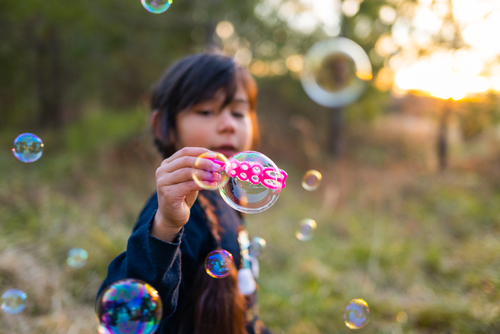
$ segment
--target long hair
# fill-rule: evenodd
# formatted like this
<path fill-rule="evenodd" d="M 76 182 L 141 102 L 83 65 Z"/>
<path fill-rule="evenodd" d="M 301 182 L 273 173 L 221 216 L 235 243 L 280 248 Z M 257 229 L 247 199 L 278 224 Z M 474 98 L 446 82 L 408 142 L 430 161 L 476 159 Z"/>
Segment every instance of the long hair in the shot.
<path fill-rule="evenodd" d="M 162 138 L 155 138 L 155 144 L 164 158 L 171 156 L 175 151 L 175 143 L 177 138 L 176 127 L 176 119 L 178 114 L 198 103 L 211 99 L 219 89 L 223 89 L 225 93 L 224 107 L 233 100 L 238 84 L 242 85 L 248 95 L 250 107 L 250 115 L 253 125 L 253 137 L 252 148 L 257 147 L 259 140 L 259 133 L 256 113 L 257 93 L 256 84 L 250 73 L 246 69 L 234 62 L 233 58 L 213 53 L 201 53 L 184 57 L 172 65 L 154 87 L 151 102 L 151 110 L 160 112 Z"/>
<path fill-rule="evenodd" d="M 215 279 L 207 274 L 203 265 L 199 265 L 193 284 L 195 288 L 192 299 L 184 304 L 183 314 L 180 329 L 181 334 L 193 333 L 196 334 L 247 334 L 245 326 L 245 315 L 247 304 L 245 297 L 241 294 L 238 288 L 237 273 L 237 268 L 234 268 L 229 276 L 221 279 Z M 200 204 L 205 212 L 209 229 L 217 244 L 219 244 L 219 235 L 222 231 L 222 227 L 219 224 L 215 212 L 215 208 L 206 197 L 200 192 L 198 198 Z"/>

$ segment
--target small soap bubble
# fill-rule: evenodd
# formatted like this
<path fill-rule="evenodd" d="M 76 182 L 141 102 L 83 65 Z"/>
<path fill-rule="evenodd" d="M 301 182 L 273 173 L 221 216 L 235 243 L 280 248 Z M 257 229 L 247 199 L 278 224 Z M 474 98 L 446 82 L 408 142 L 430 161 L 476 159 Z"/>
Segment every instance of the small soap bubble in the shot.
<path fill-rule="evenodd" d="M 265 249 L 267 244 L 265 240 L 266 239 L 264 239 L 260 237 L 254 237 L 250 243 L 249 250 L 250 255 L 256 257 L 260 256 L 261 252 Z"/>
<path fill-rule="evenodd" d="M 344 314 L 344 321 L 347 327 L 351 329 L 359 329 L 365 326 L 369 322 L 370 318 L 370 313 L 368 305 L 363 299 L 352 299 L 346 307 L 346 310 Z"/>
<path fill-rule="evenodd" d="M 88 256 L 88 252 L 83 249 L 77 248 L 73 248 L 68 252 L 67 263 L 70 266 L 77 269 L 84 267 L 86 263 Z"/>
<path fill-rule="evenodd" d="M 340 37 L 330 38 L 317 43 L 307 52 L 305 59 L 304 68 L 301 75 L 301 82 L 304 89 L 311 99 L 321 105 L 328 107 L 338 107 L 346 105 L 356 101 L 365 90 L 367 81 L 372 80 L 372 67 L 368 56 L 361 46 L 346 38 Z"/>
<path fill-rule="evenodd" d="M 147 334 L 155 333 L 160 323 L 162 316 L 162 303 L 158 291 L 148 284 L 138 279 L 123 279 L 115 282 L 106 288 L 100 296 L 97 305 L 97 316 L 99 321 L 98 332 L 101 334 L 120 334 L 124 333 Z"/>
<path fill-rule="evenodd" d="M 219 189 L 221 196 L 228 205 L 238 211 L 246 213 L 259 213 L 271 207 L 277 200 L 285 184 L 286 177 L 286 173 L 278 168 L 274 162 L 262 153 L 251 151 L 244 151 L 236 154 L 229 158 L 229 163 L 226 170 L 229 175 L 229 180 L 227 184 Z"/>
<path fill-rule="evenodd" d="M 194 182 L 202 188 L 208 190 L 214 190 L 223 187 L 229 181 L 229 177 L 226 171 L 226 167 L 229 162 L 227 158 L 222 154 L 217 152 L 206 152 L 198 156 L 195 162 L 195 168 L 192 175 Z"/>
<path fill-rule="evenodd" d="M 302 181 L 302 186 L 305 190 L 312 191 L 316 190 L 319 186 L 322 178 L 322 174 L 319 172 L 315 170 L 308 170 L 304 175 Z"/>
<path fill-rule="evenodd" d="M 209 253 L 206 258 L 205 263 L 205 268 L 207 273 L 211 276 L 218 279 L 226 277 L 230 274 L 234 267 L 233 262 L 233 257 L 231 253 L 222 249 L 218 249 L 220 250 L 215 250 Z"/>
<path fill-rule="evenodd" d="M 2 295 L 2 301 L 1 308 L 3 312 L 10 314 L 17 314 L 24 310 L 25 306 L 25 301 L 27 297 L 26 293 L 20 290 L 15 289 L 11 289 L 7 291 Z"/>
<path fill-rule="evenodd" d="M 12 151 L 15 157 L 22 162 L 29 163 L 36 161 L 42 156 L 43 150 L 44 145 L 41 139 L 37 136 L 33 134 L 29 133 L 24 133 L 16 137 Z"/>
<path fill-rule="evenodd" d="M 171 5 L 172 4 L 172 0 L 141 0 L 141 2 L 144 8 L 148 11 L 155 14 L 160 14 L 166 11 Z"/>
<path fill-rule="evenodd" d="M 403 311 L 400 311 L 396 316 L 396 320 L 400 323 L 406 323 L 408 319 L 407 313 Z"/>
<path fill-rule="evenodd" d="M 300 226 L 298 231 L 296 232 L 296 236 L 298 240 L 303 241 L 307 241 L 312 239 L 313 235 L 314 232 L 317 226 L 316 222 L 314 220 L 310 219 L 304 219 L 300 222 Z"/>

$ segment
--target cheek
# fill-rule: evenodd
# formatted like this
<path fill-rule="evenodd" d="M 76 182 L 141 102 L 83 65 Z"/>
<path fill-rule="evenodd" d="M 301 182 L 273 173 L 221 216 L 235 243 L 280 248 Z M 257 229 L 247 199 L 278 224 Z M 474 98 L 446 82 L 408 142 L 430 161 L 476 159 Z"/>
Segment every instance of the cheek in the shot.
<path fill-rule="evenodd" d="M 182 122 L 178 127 L 178 143 L 180 148 L 185 147 L 205 147 L 209 141 L 211 132 L 209 126 L 205 124 L 198 122 L 191 122 Z"/>
<path fill-rule="evenodd" d="M 242 136 L 241 140 L 244 142 L 244 146 L 245 146 L 244 150 L 249 150 L 251 147 L 253 140 L 253 124 L 251 119 L 247 118 L 244 123 L 244 127 L 241 132 Z"/>

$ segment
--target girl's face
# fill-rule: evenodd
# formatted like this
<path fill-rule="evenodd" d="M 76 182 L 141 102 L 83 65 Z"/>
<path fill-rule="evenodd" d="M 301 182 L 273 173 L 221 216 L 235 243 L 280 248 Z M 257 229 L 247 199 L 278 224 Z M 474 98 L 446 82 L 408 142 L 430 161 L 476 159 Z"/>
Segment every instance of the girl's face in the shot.
<path fill-rule="evenodd" d="M 188 109 L 181 112 L 177 115 L 176 123 L 177 131 L 176 149 L 178 150 L 184 147 L 202 147 L 219 152 L 228 157 L 238 152 L 248 150 L 251 148 L 253 132 L 253 126 L 250 113 L 251 113 L 250 106 L 246 92 L 242 85 L 238 84 L 236 92 L 232 101 L 223 107 L 225 92 L 221 89 L 209 100 L 197 104 Z"/>

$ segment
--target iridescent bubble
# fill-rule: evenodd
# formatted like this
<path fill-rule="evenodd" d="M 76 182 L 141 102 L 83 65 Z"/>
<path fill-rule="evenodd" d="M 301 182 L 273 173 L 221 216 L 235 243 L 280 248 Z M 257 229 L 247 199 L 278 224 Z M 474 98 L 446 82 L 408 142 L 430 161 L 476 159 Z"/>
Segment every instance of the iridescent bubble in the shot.
<path fill-rule="evenodd" d="M 6 313 L 13 314 L 17 314 L 24 310 L 25 306 L 25 301 L 27 297 L 26 293 L 20 290 L 15 289 L 11 289 L 7 291 L 2 295 L 2 300 L 1 309 Z"/>
<path fill-rule="evenodd" d="M 363 299 L 354 299 L 346 306 L 346 310 L 344 314 L 344 321 L 347 327 L 351 329 L 359 329 L 365 326 L 369 321 L 370 317 L 370 313 L 368 305 Z"/>
<path fill-rule="evenodd" d="M 316 222 L 314 220 L 310 219 L 303 219 L 300 223 L 300 227 L 296 234 L 297 239 L 301 241 L 306 241 L 311 240 L 313 236 L 313 232 L 314 232 L 317 226 Z"/>
<path fill-rule="evenodd" d="M 100 324 L 98 328 L 99 333 L 114 334 L 130 333 L 141 334 L 147 334 L 154 333 L 158 327 L 162 317 L 162 303 L 158 291 L 148 284 L 138 279 L 123 279 L 113 283 L 105 289 L 98 299 L 96 312 Z"/>
<path fill-rule="evenodd" d="M 227 158 L 222 154 L 217 152 L 206 152 L 198 156 L 195 162 L 195 169 L 193 169 L 193 179 L 197 185 L 206 190 L 213 190 L 221 188 L 229 181 L 229 177 L 226 171 L 226 167 L 229 162 Z M 213 179 L 215 175 L 218 179 Z"/>
<path fill-rule="evenodd" d="M 319 186 L 322 178 L 322 174 L 319 172 L 315 170 L 308 170 L 304 175 L 302 181 L 302 186 L 305 190 L 312 191 L 316 190 Z"/>
<path fill-rule="evenodd" d="M 19 160 L 26 163 L 30 163 L 36 161 L 42 156 L 43 150 L 44 145 L 41 139 L 37 136 L 33 134 L 29 133 L 24 133 L 16 137 L 12 151 L 15 157 Z"/>
<path fill-rule="evenodd" d="M 207 273 L 211 276 L 218 279 L 226 277 L 230 274 L 234 267 L 233 262 L 233 257 L 231 253 L 227 251 L 222 249 L 218 249 L 211 252 L 207 255 L 205 262 L 205 268 Z"/>
<path fill-rule="evenodd" d="M 372 80 L 372 70 L 369 58 L 365 51 L 356 43 L 346 38 L 340 37 L 336 37 L 316 43 L 306 54 L 304 68 L 301 75 L 301 82 L 304 89 L 311 99 L 321 105 L 328 107 L 338 107 L 346 105 L 356 101 L 365 90 L 367 81 Z"/>
<path fill-rule="evenodd" d="M 77 269 L 82 268 L 86 263 L 88 257 L 88 253 L 84 249 L 78 248 L 73 248 L 68 252 L 67 263 L 70 266 Z"/>
<path fill-rule="evenodd" d="M 260 253 L 265 249 L 267 244 L 265 240 L 266 239 L 264 239 L 260 237 L 254 237 L 250 243 L 249 250 L 250 255 L 256 257 L 260 256 Z"/>
<path fill-rule="evenodd" d="M 144 8 L 148 11 L 155 14 L 159 14 L 164 12 L 171 6 L 172 2 L 172 0 L 141 0 L 141 2 Z"/>
<path fill-rule="evenodd" d="M 229 163 L 226 170 L 230 178 L 226 185 L 219 189 L 221 195 L 227 204 L 238 211 L 246 213 L 259 213 L 271 207 L 277 200 L 284 186 L 287 175 L 284 171 L 280 170 L 273 161 L 261 153 L 253 151 L 245 151 L 236 154 L 229 158 Z"/>

